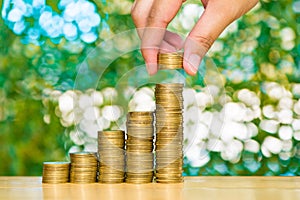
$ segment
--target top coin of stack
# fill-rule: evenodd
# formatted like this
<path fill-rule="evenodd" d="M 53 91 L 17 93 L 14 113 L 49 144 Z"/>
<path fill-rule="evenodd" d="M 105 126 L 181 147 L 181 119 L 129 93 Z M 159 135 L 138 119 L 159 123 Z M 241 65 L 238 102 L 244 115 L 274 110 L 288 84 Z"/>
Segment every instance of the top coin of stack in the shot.
<path fill-rule="evenodd" d="M 163 70 L 168 69 L 182 69 L 183 67 L 183 53 L 179 52 L 173 52 L 171 53 L 159 53 L 158 55 L 158 59 L 159 69 Z"/>
<path fill-rule="evenodd" d="M 182 113 L 183 107 L 183 99 L 182 94 L 183 88 L 183 84 L 175 83 L 171 84 L 157 84 L 155 89 L 156 105 L 156 139 L 155 143 L 156 151 L 156 181 L 159 183 L 177 183 L 183 181 L 182 175 L 183 153 L 182 149 L 183 145 L 183 117 Z"/>
<path fill-rule="evenodd" d="M 98 181 L 102 183 L 119 183 L 124 182 L 125 174 L 125 132 L 120 130 L 115 130 L 111 131 L 98 131 L 98 153 L 100 162 L 99 166 L 99 170 Z"/>
<path fill-rule="evenodd" d="M 45 183 L 65 183 L 69 181 L 69 172 L 70 162 L 44 162 L 43 165 L 43 173 L 42 182 Z"/>
<path fill-rule="evenodd" d="M 73 183 L 91 183 L 96 182 L 97 169 L 98 163 L 97 156 L 96 152 L 79 152 L 75 153 L 70 153 L 71 164 L 70 175 L 70 182 Z"/>
<path fill-rule="evenodd" d="M 126 183 L 148 183 L 152 182 L 153 176 L 153 141 L 154 137 L 153 116 L 153 112 L 130 112 L 127 116 L 127 129 L 126 152 L 126 156 L 127 172 Z"/>

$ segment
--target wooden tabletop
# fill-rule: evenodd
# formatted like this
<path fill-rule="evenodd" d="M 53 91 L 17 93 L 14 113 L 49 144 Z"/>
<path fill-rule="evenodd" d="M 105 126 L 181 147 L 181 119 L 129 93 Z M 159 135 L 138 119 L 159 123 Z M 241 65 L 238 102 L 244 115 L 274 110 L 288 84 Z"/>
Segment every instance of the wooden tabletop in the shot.
<path fill-rule="evenodd" d="M 225 200 L 284 200 L 300 200 L 300 177 L 185 177 L 184 183 L 180 184 L 160 184 L 156 183 L 136 185 L 134 184 L 102 184 L 98 183 L 88 184 L 73 184 L 69 183 L 63 184 L 41 184 L 41 177 L 0 177 L 0 199 L 10 200 L 11 199 L 33 200 L 38 199 L 70 199 L 105 200 L 109 199 L 118 200 L 124 199 L 133 200 L 178 200 L 182 199 L 193 200 L 216 200 L 220 199 Z"/>

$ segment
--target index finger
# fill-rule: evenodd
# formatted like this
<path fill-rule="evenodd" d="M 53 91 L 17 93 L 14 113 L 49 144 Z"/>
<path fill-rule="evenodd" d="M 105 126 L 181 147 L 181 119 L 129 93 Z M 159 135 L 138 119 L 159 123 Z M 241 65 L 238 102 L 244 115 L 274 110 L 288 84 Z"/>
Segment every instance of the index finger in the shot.
<path fill-rule="evenodd" d="M 154 0 L 147 22 L 147 24 L 143 34 L 141 51 L 146 63 L 147 69 L 149 74 L 152 75 L 157 72 L 157 57 L 159 50 L 159 48 L 163 40 L 165 34 L 166 28 L 170 21 L 173 19 L 180 8 L 183 1 L 181 0 Z"/>

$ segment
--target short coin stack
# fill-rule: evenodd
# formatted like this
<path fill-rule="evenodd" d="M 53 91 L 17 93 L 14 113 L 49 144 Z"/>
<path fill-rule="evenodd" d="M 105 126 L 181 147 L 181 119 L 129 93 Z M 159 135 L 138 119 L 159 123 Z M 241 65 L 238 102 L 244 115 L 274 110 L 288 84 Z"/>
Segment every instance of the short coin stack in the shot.
<path fill-rule="evenodd" d="M 70 182 L 73 183 L 91 183 L 96 182 L 97 168 L 98 162 L 97 158 L 97 154 L 94 152 L 78 152 L 76 153 L 70 153 L 71 164 L 70 175 Z"/>
<path fill-rule="evenodd" d="M 183 88 L 183 84 L 174 83 L 172 84 L 157 84 L 155 89 L 156 107 L 156 139 L 155 143 L 156 151 L 156 181 L 159 183 L 177 183 L 183 181 L 182 175 L 183 153 L 182 149 L 183 147 L 183 99 L 182 94 Z"/>
<path fill-rule="evenodd" d="M 183 53 L 179 52 L 173 52 L 171 53 L 162 53 L 158 54 L 158 59 L 159 69 L 163 70 L 166 69 L 182 69 L 183 67 Z"/>
<path fill-rule="evenodd" d="M 98 181 L 102 183 L 120 183 L 124 182 L 125 176 L 125 132 L 120 130 L 113 131 L 98 131 L 98 153 L 100 162 L 99 166 L 99 170 Z"/>
<path fill-rule="evenodd" d="M 126 152 L 126 164 L 127 164 L 126 168 L 127 172 L 126 177 L 126 183 L 148 183 L 152 182 L 153 178 L 153 141 L 154 137 L 153 116 L 153 112 L 129 112 L 127 119 L 127 129 Z"/>
<path fill-rule="evenodd" d="M 65 183 L 69 181 L 69 171 L 70 163 L 68 162 L 44 162 L 43 165 L 43 173 L 42 182 L 45 183 L 54 183 L 52 184 L 61 183 Z"/>

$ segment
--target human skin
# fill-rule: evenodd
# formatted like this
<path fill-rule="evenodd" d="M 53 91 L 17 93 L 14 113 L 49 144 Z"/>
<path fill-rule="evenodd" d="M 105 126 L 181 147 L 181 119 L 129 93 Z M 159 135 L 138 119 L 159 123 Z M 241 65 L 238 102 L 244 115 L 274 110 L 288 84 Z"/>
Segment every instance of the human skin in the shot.
<path fill-rule="evenodd" d="M 257 4 L 258 0 L 201 0 L 202 3 L 205 9 L 203 13 L 184 41 L 181 38 L 178 34 L 166 30 L 167 26 L 175 16 L 184 2 L 181 0 L 135 0 L 133 5 L 131 14 L 141 40 L 141 51 L 146 63 L 147 70 L 150 75 L 154 75 L 158 71 L 157 58 L 158 52 L 172 52 L 180 49 L 184 49 L 184 57 L 183 66 L 186 72 L 191 75 L 195 75 L 197 71 L 202 59 L 210 48 L 213 43 L 227 26 L 253 8 Z"/>

